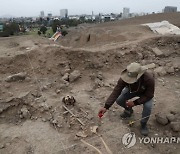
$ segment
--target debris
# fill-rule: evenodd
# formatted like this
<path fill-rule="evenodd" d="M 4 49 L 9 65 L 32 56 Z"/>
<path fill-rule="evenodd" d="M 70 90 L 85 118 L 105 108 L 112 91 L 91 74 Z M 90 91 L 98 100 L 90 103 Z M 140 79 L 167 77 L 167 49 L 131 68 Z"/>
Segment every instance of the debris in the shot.
<path fill-rule="evenodd" d="M 162 76 L 166 75 L 167 73 L 164 67 L 161 66 L 161 67 L 156 68 L 154 71 L 157 75 Z"/>
<path fill-rule="evenodd" d="M 79 137 L 86 138 L 88 136 L 87 133 L 86 135 L 84 131 L 81 131 L 77 133 L 76 136 Z"/>
<path fill-rule="evenodd" d="M 159 124 L 165 125 L 168 124 L 168 120 L 165 114 L 160 113 L 156 113 L 158 114 L 155 114 L 156 120 Z"/>
<path fill-rule="evenodd" d="M 80 78 L 81 74 L 80 71 L 76 70 L 75 70 L 71 73 L 70 73 L 69 77 L 69 81 L 72 82 L 73 82 Z"/>
<path fill-rule="evenodd" d="M 148 69 L 152 69 L 156 67 L 155 63 L 153 63 L 145 65 Z"/>
<path fill-rule="evenodd" d="M 98 127 L 99 126 L 93 126 L 91 127 L 90 128 L 91 132 L 96 133 L 97 133 Z"/>
<path fill-rule="evenodd" d="M 180 29 L 176 26 L 172 24 L 167 21 L 163 21 L 159 22 L 149 23 L 143 24 L 143 26 L 147 26 L 155 33 L 157 33 L 163 35 L 171 34 L 178 35 L 180 34 Z"/>
<path fill-rule="evenodd" d="M 62 90 L 56 89 L 56 94 L 59 94 L 61 91 Z"/>
<path fill-rule="evenodd" d="M 167 73 L 171 74 L 175 72 L 175 70 L 173 66 L 171 67 L 167 67 L 166 69 Z"/>
<path fill-rule="evenodd" d="M 160 57 L 164 55 L 162 51 L 157 48 L 152 48 L 153 53 L 157 56 Z"/>
<path fill-rule="evenodd" d="M 69 81 L 69 73 L 65 73 L 63 77 L 62 78 L 63 80 L 68 81 Z"/>
<path fill-rule="evenodd" d="M 1 146 L 0 144 L 0 149 L 6 148 L 5 147 L 5 145 L 3 143 Z"/>
<path fill-rule="evenodd" d="M 42 96 L 41 92 L 39 90 L 35 90 L 30 93 L 35 97 L 38 98 Z"/>
<path fill-rule="evenodd" d="M 170 123 L 171 122 L 175 120 L 175 116 L 173 114 L 169 113 L 170 114 L 166 114 L 168 115 L 166 116 Z"/>
<path fill-rule="evenodd" d="M 4 80 L 7 82 L 12 82 L 25 80 L 26 76 L 26 73 L 21 72 L 21 73 L 16 74 L 9 76 Z"/>
<path fill-rule="evenodd" d="M 170 125 L 171 129 L 175 132 L 180 132 L 180 122 L 171 122 Z"/>
<path fill-rule="evenodd" d="M 28 109 L 24 106 L 21 110 L 22 117 L 26 118 L 26 119 L 30 118 L 31 115 Z"/>

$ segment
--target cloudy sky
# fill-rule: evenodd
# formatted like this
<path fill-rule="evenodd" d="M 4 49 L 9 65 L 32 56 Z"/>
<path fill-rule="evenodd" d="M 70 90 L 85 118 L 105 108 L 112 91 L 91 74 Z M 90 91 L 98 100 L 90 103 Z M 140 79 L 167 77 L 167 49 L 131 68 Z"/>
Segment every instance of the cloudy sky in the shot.
<path fill-rule="evenodd" d="M 37 16 L 39 15 L 41 10 L 45 11 L 45 14 L 50 13 L 54 15 L 60 15 L 60 9 L 64 9 L 64 8 L 68 9 L 70 15 L 75 14 L 90 14 L 93 10 L 95 14 L 102 13 L 118 13 L 122 12 L 123 7 L 128 7 L 130 8 L 130 12 L 155 12 L 162 11 L 162 9 L 166 6 L 177 6 L 179 11 L 180 9 L 180 0 L 0 0 L 0 16 L 6 15 L 19 16 Z"/>

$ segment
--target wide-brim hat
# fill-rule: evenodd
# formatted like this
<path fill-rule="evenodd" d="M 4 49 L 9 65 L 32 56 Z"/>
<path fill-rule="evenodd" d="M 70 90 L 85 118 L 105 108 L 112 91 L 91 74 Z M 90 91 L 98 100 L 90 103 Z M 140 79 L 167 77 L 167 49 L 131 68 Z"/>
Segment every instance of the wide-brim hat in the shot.
<path fill-rule="evenodd" d="M 126 69 L 121 72 L 121 79 L 125 82 L 130 84 L 134 83 L 146 72 L 147 68 L 146 66 L 142 66 L 138 63 L 134 63 L 136 62 L 129 64 Z"/>

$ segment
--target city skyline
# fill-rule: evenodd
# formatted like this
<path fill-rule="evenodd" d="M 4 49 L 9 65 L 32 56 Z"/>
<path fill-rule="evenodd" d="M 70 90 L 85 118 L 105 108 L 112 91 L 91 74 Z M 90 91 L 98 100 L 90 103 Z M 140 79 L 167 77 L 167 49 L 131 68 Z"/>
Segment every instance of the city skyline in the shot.
<path fill-rule="evenodd" d="M 52 13 L 55 16 L 60 16 L 60 10 L 63 9 L 68 9 L 68 14 L 70 15 L 91 14 L 93 10 L 94 14 L 102 13 L 118 13 L 123 12 L 123 8 L 125 7 L 130 8 L 130 12 L 133 13 L 148 12 L 146 13 L 157 12 L 161 12 L 164 7 L 167 6 L 174 6 L 178 7 L 178 12 L 180 8 L 180 5 L 179 0 L 146 0 L 146 2 L 143 1 L 145 0 L 113 0 L 109 1 L 105 0 L 97 0 L 99 1 L 91 0 L 76 0 L 72 1 L 68 0 L 60 0 L 62 1 L 54 0 L 49 1 L 45 0 L 38 0 L 34 1 L 30 0 L 26 0 L 26 1 L 22 0 L 4 1 L 0 0 L 1 3 L 0 8 L 0 16 L 9 15 L 17 17 L 27 17 L 38 16 L 40 15 L 40 11 L 44 11 L 46 16 L 47 16 L 48 13 Z"/>

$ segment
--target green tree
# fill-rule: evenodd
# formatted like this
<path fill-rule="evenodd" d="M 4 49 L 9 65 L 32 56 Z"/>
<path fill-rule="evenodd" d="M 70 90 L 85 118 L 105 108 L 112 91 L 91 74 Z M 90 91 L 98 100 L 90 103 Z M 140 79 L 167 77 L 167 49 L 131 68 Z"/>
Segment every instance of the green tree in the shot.
<path fill-rule="evenodd" d="M 52 26 L 53 32 L 55 33 L 57 29 L 57 26 L 61 24 L 59 20 L 58 21 L 57 19 L 53 21 Z"/>
<path fill-rule="evenodd" d="M 0 36 L 5 37 L 9 37 L 7 36 L 13 35 L 19 33 L 19 25 L 17 23 L 13 22 L 11 23 L 5 24 L 4 27 L 3 32 L 0 33 Z"/>
<path fill-rule="evenodd" d="M 45 26 L 41 26 L 40 31 L 44 34 L 46 34 L 47 28 Z"/>

